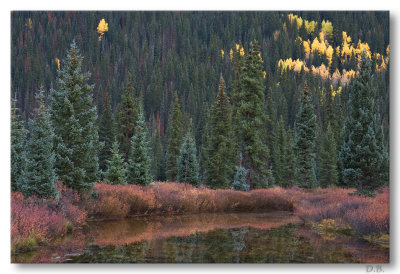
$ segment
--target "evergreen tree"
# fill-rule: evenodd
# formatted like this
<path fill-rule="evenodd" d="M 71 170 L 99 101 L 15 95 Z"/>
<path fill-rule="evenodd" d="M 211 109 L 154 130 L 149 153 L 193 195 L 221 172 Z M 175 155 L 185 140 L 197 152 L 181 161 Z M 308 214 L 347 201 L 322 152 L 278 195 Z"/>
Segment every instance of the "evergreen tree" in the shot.
<path fill-rule="evenodd" d="M 254 188 L 260 188 L 268 186 L 271 182 L 270 160 L 269 149 L 264 143 L 265 135 L 265 131 L 264 127 L 266 118 L 265 111 L 265 104 L 263 80 L 263 63 L 259 49 L 258 42 L 250 43 L 249 53 L 248 52 L 243 63 L 241 50 L 235 57 L 240 59 L 234 62 L 234 76 L 240 78 L 235 80 L 234 85 L 233 108 L 235 128 L 235 135 L 238 142 L 238 150 L 243 153 L 243 165 L 248 171 L 247 182 Z M 244 65 L 244 68 L 236 68 L 240 65 Z"/>
<path fill-rule="evenodd" d="M 286 182 L 286 186 L 290 187 L 295 185 L 296 184 L 298 179 L 297 174 L 297 161 L 295 151 L 295 135 L 292 130 L 289 129 L 287 132 L 287 136 L 286 151 L 284 154 L 285 158 L 284 159 L 284 163 L 283 169 L 284 179 Z"/>
<path fill-rule="evenodd" d="M 95 106 L 93 106 L 93 90 L 94 86 L 87 83 L 90 77 L 90 72 L 82 73 L 82 64 L 83 58 L 80 54 L 77 46 L 74 40 L 68 51 L 66 59 L 62 61 L 63 66 L 59 72 L 57 81 L 58 83 L 58 88 L 51 91 L 51 107 L 50 111 L 55 133 L 55 137 L 56 169 L 58 177 L 65 185 L 79 191 L 90 191 L 93 185 L 99 178 L 98 152 L 101 147 L 98 136 L 97 119 L 97 111 Z"/>
<path fill-rule="evenodd" d="M 245 63 L 244 49 L 240 44 L 236 44 L 236 49 L 233 53 L 233 61 L 232 72 L 233 76 L 232 99 L 232 115 L 233 129 L 235 134 L 235 138 L 237 141 L 237 150 L 241 149 L 240 148 L 239 143 L 243 143 L 241 135 L 237 135 L 241 130 L 240 123 L 241 119 L 241 107 L 243 96 L 242 92 L 241 77 L 243 75 L 243 71 Z"/>
<path fill-rule="evenodd" d="M 292 135 L 290 131 L 286 132 L 283 118 L 281 115 L 279 120 L 273 153 L 273 164 L 274 162 L 273 168 L 274 176 L 276 184 L 282 187 L 288 187 L 293 186 L 296 182 L 296 157 L 294 152 Z"/>
<path fill-rule="evenodd" d="M 30 137 L 27 144 L 27 166 L 24 175 L 24 182 L 22 186 L 22 191 L 25 196 L 36 195 L 43 198 L 50 197 L 56 197 L 58 193 L 55 184 L 57 179 L 54 167 L 55 161 L 55 155 L 53 149 L 53 144 L 54 134 L 53 129 L 48 111 L 44 104 L 44 92 L 42 89 L 36 97 L 39 101 L 39 107 L 35 110 L 33 118 L 29 122 Z"/>
<path fill-rule="evenodd" d="M 236 172 L 234 178 L 234 182 L 233 180 L 232 187 L 236 190 L 247 191 L 250 189 L 250 185 L 246 183 L 247 170 L 242 166 L 242 156 L 240 153 L 240 166 L 237 166 L 236 168 Z"/>
<path fill-rule="evenodd" d="M 12 101 L 11 116 L 11 191 L 22 191 L 23 177 L 23 173 L 26 167 L 26 155 L 25 151 L 26 139 L 27 131 L 21 118 L 16 107 L 16 101 L 14 100 Z"/>
<path fill-rule="evenodd" d="M 273 170 L 275 181 L 276 184 L 283 187 L 287 186 L 287 182 L 285 177 L 284 168 L 286 164 L 285 162 L 287 149 L 286 131 L 285 131 L 283 118 L 281 115 L 280 118 L 278 125 L 277 134 L 274 147 L 273 154 Z"/>
<path fill-rule="evenodd" d="M 162 181 L 166 180 L 165 179 L 165 157 L 164 155 L 161 135 L 158 127 L 157 127 L 154 132 L 151 140 L 152 154 L 153 152 L 152 163 L 152 174 L 155 180 Z"/>
<path fill-rule="evenodd" d="M 177 181 L 182 182 L 189 183 L 196 186 L 200 184 L 199 170 L 199 166 L 197 158 L 197 154 L 196 147 L 192 130 L 190 129 L 187 133 L 184 139 L 181 147 L 179 156 L 177 162 Z"/>
<path fill-rule="evenodd" d="M 117 184 L 125 185 L 126 183 L 126 171 L 125 164 L 123 161 L 122 155 L 120 155 L 119 150 L 119 145 L 117 140 L 115 140 L 112 145 L 111 152 L 111 157 L 106 162 L 107 169 L 105 173 L 104 174 L 105 180 L 106 182 L 114 185 Z"/>
<path fill-rule="evenodd" d="M 202 115 L 207 122 L 203 123 L 205 124 L 202 130 L 201 144 L 201 149 L 199 153 L 200 165 L 200 176 L 202 180 L 205 180 L 207 175 L 206 176 L 206 172 L 207 164 L 209 159 L 208 150 L 208 146 L 210 134 L 210 122 L 209 116 L 210 118 L 210 112 L 211 108 L 203 108 L 204 113 L 202 113 Z M 235 142 L 233 142 L 233 145 L 235 145 Z M 237 147 L 234 147 L 234 151 L 235 149 Z"/>
<path fill-rule="evenodd" d="M 214 188 L 229 188 L 233 179 L 234 171 L 234 146 L 232 140 L 233 135 L 231 123 L 231 108 L 228 96 L 225 92 L 225 83 L 221 75 L 218 91 L 216 103 L 211 108 L 209 122 L 209 136 L 207 140 L 207 145 L 206 149 L 207 157 L 205 165 L 206 179 L 207 185 Z"/>
<path fill-rule="evenodd" d="M 267 114 L 266 121 L 266 125 L 265 142 L 269 150 L 269 151 L 273 151 L 276 136 L 275 135 L 276 114 L 274 103 L 272 99 L 272 90 L 270 90 L 267 97 L 267 103 L 266 108 L 267 108 L 266 112 Z"/>
<path fill-rule="evenodd" d="M 316 126 L 316 116 L 314 112 L 314 107 L 312 103 L 307 84 L 305 84 L 304 89 L 304 93 L 301 102 L 300 110 L 299 111 L 296 122 L 296 146 L 297 162 L 298 174 L 300 177 L 300 185 L 304 187 L 310 188 L 316 186 L 315 175 L 315 170 L 313 166 L 315 155 L 314 148 L 315 150 Z"/>
<path fill-rule="evenodd" d="M 118 140 L 120 144 L 120 150 L 126 160 L 130 154 L 131 144 L 131 139 L 135 132 L 134 132 L 138 118 L 137 105 L 138 105 L 137 101 L 134 96 L 134 91 L 132 83 L 130 77 L 129 77 L 123 93 L 121 102 L 118 107 L 117 122 L 118 126 L 118 130 L 116 133 Z"/>
<path fill-rule="evenodd" d="M 128 183 L 133 184 L 146 185 L 150 183 L 152 179 L 151 174 L 151 160 L 149 142 L 149 137 L 148 130 L 146 126 L 143 113 L 141 108 L 138 115 L 138 121 L 136 122 L 135 133 L 132 137 L 131 146 L 130 156 L 128 162 L 127 175 Z"/>
<path fill-rule="evenodd" d="M 322 141 L 322 148 L 320 154 L 321 155 L 320 159 L 320 163 L 319 178 L 320 186 L 323 187 L 334 186 L 338 184 L 338 168 L 337 164 L 338 154 L 337 149 L 336 142 L 333 130 L 330 124 L 328 122 L 327 130 Z"/>
<path fill-rule="evenodd" d="M 174 92 L 174 101 L 172 106 L 172 110 L 168 120 L 167 137 L 166 167 L 166 179 L 169 181 L 175 181 L 177 177 L 177 165 L 176 165 L 179 155 L 182 142 L 182 114 L 179 103 L 177 92 Z"/>
<path fill-rule="evenodd" d="M 383 134 L 378 122 L 379 116 L 375 99 L 376 92 L 371 83 L 371 61 L 363 51 L 359 65 L 358 73 L 352 82 L 348 102 L 348 110 L 343 130 L 343 142 L 340 152 L 340 159 L 343 169 L 343 182 L 345 186 L 352 187 L 356 187 L 361 192 L 373 190 L 387 182 L 388 174 L 388 167 L 386 164 L 388 161 L 388 155 L 383 144 Z"/>
<path fill-rule="evenodd" d="M 103 108 L 103 112 L 100 118 L 99 127 L 99 141 L 104 145 L 100 151 L 99 156 L 99 164 L 100 168 L 104 173 L 106 166 L 107 160 L 111 158 L 112 154 L 112 149 L 114 137 L 114 125 L 112 112 L 109 97 L 107 92 L 104 96 Z"/>

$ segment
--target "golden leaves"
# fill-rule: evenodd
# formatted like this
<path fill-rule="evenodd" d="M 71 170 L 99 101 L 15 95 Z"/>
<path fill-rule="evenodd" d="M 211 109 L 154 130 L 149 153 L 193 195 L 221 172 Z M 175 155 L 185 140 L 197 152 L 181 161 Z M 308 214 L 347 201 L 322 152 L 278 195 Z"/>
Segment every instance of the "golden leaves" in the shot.
<path fill-rule="evenodd" d="M 311 51 L 310 40 L 306 40 L 308 41 L 303 41 L 303 43 L 304 51 L 307 56 L 309 55 Z"/>
<path fill-rule="evenodd" d="M 224 56 L 224 50 L 222 49 L 220 51 L 221 53 L 221 57 L 223 60 Z"/>
<path fill-rule="evenodd" d="M 28 29 L 32 29 L 33 26 L 31 18 L 28 18 L 27 23 L 25 23 L 25 25 Z"/>
<path fill-rule="evenodd" d="M 304 68 L 305 66 L 304 62 L 299 59 L 295 60 L 293 60 L 290 58 L 289 58 L 285 60 L 280 59 L 278 62 L 278 68 L 279 66 L 282 70 L 282 72 L 286 70 L 292 70 L 296 72 L 300 72 L 303 66 Z"/>
<path fill-rule="evenodd" d="M 236 51 L 239 52 L 240 56 L 244 56 L 244 49 L 243 48 L 240 44 L 236 44 L 235 47 L 236 47 Z"/>
<path fill-rule="evenodd" d="M 310 21 L 306 20 L 304 22 L 307 33 L 310 34 L 314 32 L 318 25 L 318 23 L 314 21 Z"/>
<path fill-rule="evenodd" d="M 333 27 L 331 22 L 327 20 L 328 21 L 323 20 L 321 24 L 321 31 L 330 36 L 334 35 L 333 34 Z"/>
<path fill-rule="evenodd" d="M 104 18 L 102 19 L 101 19 L 97 27 L 97 31 L 100 35 L 98 39 L 100 42 L 102 39 L 102 35 L 103 37 L 104 33 L 108 31 L 108 22 L 107 24 Z"/>
<path fill-rule="evenodd" d="M 329 63 L 329 67 L 331 65 L 332 61 L 333 54 L 334 50 L 333 50 L 332 46 L 329 45 L 325 52 Z"/>
<path fill-rule="evenodd" d="M 230 61 L 232 61 L 233 57 L 233 51 L 231 48 L 229 53 L 230 57 Z"/>
<path fill-rule="evenodd" d="M 324 80 L 328 80 L 330 78 L 329 69 L 322 63 L 319 67 L 316 67 L 312 66 L 311 69 L 312 73 L 319 76 Z"/>
<path fill-rule="evenodd" d="M 266 71 L 263 71 L 263 77 L 265 80 L 266 77 L 266 73 L 267 75 Z"/>
<path fill-rule="evenodd" d="M 303 19 L 300 16 L 294 15 L 291 13 L 287 15 L 289 16 L 288 17 L 291 24 L 293 24 L 294 20 L 296 23 L 297 29 L 300 29 L 303 23 Z"/>
<path fill-rule="evenodd" d="M 332 89 L 334 88 L 332 86 L 331 84 L 332 92 L 332 97 L 336 97 L 334 96 L 341 94 L 342 88 L 340 85 L 336 91 Z"/>
<path fill-rule="evenodd" d="M 243 47 L 241 47 L 240 50 L 240 55 L 243 56 L 244 56 L 245 53 Z"/>
<path fill-rule="evenodd" d="M 60 70 L 60 62 L 59 57 L 58 59 L 56 56 L 55 61 L 57 65 L 58 70 Z"/>

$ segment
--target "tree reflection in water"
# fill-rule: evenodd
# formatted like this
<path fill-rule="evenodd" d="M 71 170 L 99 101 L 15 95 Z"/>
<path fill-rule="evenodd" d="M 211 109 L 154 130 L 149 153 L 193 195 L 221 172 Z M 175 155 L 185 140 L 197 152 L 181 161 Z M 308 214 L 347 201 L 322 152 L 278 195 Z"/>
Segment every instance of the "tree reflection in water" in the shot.
<path fill-rule="evenodd" d="M 289 212 L 273 212 L 275 213 L 206 214 L 142 217 L 113 221 L 92 222 L 83 230 L 76 230 L 68 237 L 41 248 L 33 253 L 16 255 L 12 257 L 12 262 L 37 262 L 48 263 L 52 262 L 89 263 L 355 263 L 359 262 L 378 263 L 388 262 L 390 249 L 370 244 L 366 241 L 355 238 L 339 236 L 324 238 L 304 226 L 298 218 Z"/>

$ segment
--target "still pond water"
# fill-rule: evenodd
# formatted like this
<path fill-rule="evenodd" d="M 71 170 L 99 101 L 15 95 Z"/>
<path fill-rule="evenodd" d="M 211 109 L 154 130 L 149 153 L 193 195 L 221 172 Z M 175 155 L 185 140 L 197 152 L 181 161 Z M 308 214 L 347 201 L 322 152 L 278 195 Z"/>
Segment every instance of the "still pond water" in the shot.
<path fill-rule="evenodd" d="M 15 263 L 198 263 L 387 263 L 389 259 L 389 249 L 369 242 L 359 238 L 329 233 L 319 233 L 303 225 L 302 221 L 292 214 L 287 212 L 267 213 L 209 214 L 139 217 L 115 221 L 103 221 L 91 222 L 82 229 L 77 229 L 63 239 L 30 253 L 13 255 L 11 259 Z"/>

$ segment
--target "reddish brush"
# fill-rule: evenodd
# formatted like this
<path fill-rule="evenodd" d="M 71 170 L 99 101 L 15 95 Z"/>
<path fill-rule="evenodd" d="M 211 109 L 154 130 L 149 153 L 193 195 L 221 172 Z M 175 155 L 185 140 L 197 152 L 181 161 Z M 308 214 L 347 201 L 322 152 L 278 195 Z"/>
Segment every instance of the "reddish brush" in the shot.
<path fill-rule="evenodd" d="M 293 211 L 304 220 L 319 221 L 326 219 L 334 219 L 341 223 L 347 223 L 356 231 L 362 234 L 372 234 L 389 233 L 389 187 L 379 190 L 375 198 L 371 198 L 347 194 L 355 190 L 334 188 L 307 190 L 296 187 L 285 189 L 278 187 L 267 189 L 252 190 L 248 192 L 225 189 L 214 190 L 204 187 L 196 188 L 189 184 L 179 183 L 166 183 L 156 182 L 148 186 L 128 185 L 111 185 L 104 183 L 94 185 L 95 198 L 82 195 L 58 183 L 60 193 L 58 199 L 40 199 L 36 197 L 24 198 L 20 192 L 12 193 L 11 200 L 11 234 L 13 246 L 21 249 L 30 247 L 33 241 L 34 245 L 39 241 L 50 241 L 58 235 L 64 235 L 71 226 L 83 225 L 87 217 L 115 219 L 136 215 L 191 213 L 243 212 L 268 211 Z"/>
<path fill-rule="evenodd" d="M 81 208 L 82 199 L 78 193 L 59 184 L 58 187 L 60 194 L 59 199 L 41 199 L 34 196 L 25 199 L 21 192 L 15 192 L 11 194 L 11 237 L 13 247 L 17 249 L 30 249 L 35 247 L 38 243 L 50 241 L 59 235 L 64 235 L 68 230 L 70 225 L 76 226 L 84 224 L 87 217 L 86 211 Z"/>
<path fill-rule="evenodd" d="M 229 190 L 214 190 L 204 187 L 196 188 L 189 184 L 179 183 L 162 183 L 158 182 L 149 186 L 143 187 L 135 185 L 109 185 L 104 183 L 100 183 L 95 186 L 94 190 L 97 194 L 97 198 L 92 204 L 89 210 L 91 216 L 99 218 L 120 218 L 130 215 L 157 214 L 168 213 L 166 214 L 187 213 L 212 212 L 244 212 L 278 210 L 293 210 L 293 205 L 292 200 L 285 197 L 280 188 L 272 189 L 255 190 L 248 192 Z"/>
<path fill-rule="evenodd" d="M 295 207 L 295 213 L 299 216 L 306 220 L 315 221 L 320 221 L 324 219 L 335 219 L 339 221 L 344 221 L 350 225 L 356 232 L 363 234 L 374 234 L 389 233 L 389 187 L 378 190 L 375 198 L 353 195 L 348 194 L 355 191 L 351 189 L 330 188 L 324 189 L 318 189 L 311 191 L 296 189 L 287 189 L 287 195 L 293 196 Z"/>

